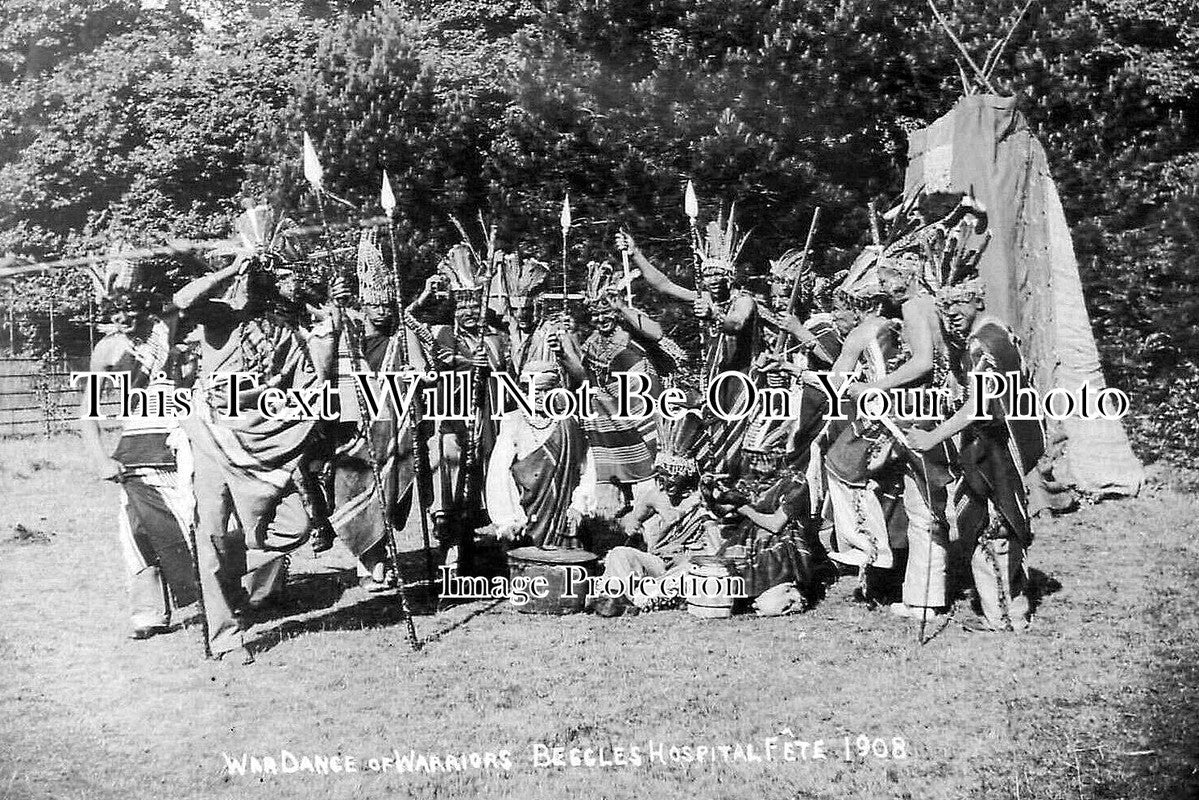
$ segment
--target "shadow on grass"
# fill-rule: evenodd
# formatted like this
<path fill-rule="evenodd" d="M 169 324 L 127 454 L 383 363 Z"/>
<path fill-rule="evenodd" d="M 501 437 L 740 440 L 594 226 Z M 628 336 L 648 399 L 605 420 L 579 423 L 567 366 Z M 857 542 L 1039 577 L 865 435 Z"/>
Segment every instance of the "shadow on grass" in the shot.
<path fill-rule="evenodd" d="M 1044 598 L 1057 593 L 1063 588 L 1059 580 L 1035 568 L 1029 570 L 1029 577 L 1026 591 L 1029 601 L 1029 608 L 1030 614 L 1035 614 L 1040 606 Z"/>
<path fill-rule="evenodd" d="M 247 647 L 256 654 L 266 652 L 290 637 L 305 633 L 374 628 L 406 625 L 400 592 L 394 590 L 376 593 L 363 592 L 355 601 L 346 602 L 346 593 L 358 585 L 357 571 L 353 568 L 294 574 L 289 579 L 284 596 L 277 602 L 259 609 L 255 615 L 254 639 Z M 405 582 L 405 597 L 409 611 L 414 619 L 428 619 L 439 611 L 435 585 L 428 582 L 429 562 L 424 551 L 420 549 L 399 553 L 400 570 Z M 451 627 L 458 627 L 480 612 L 473 612 Z M 440 560 L 434 556 L 434 574 Z M 447 632 L 439 631 L 437 638 Z M 418 625 L 418 636 L 423 633 Z"/>

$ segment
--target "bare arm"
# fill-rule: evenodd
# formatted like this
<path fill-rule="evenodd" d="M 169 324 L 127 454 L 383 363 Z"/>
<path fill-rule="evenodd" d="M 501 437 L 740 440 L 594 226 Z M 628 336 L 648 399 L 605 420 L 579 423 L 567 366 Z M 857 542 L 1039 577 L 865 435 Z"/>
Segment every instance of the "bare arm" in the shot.
<path fill-rule="evenodd" d="M 172 302 L 176 309 L 184 311 L 212 298 L 226 289 L 230 281 L 241 272 L 248 268 L 249 259 L 240 258 L 232 264 L 217 272 L 194 279 L 174 294 Z"/>
<path fill-rule="evenodd" d="M 970 427 L 975 421 L 972 415 L 973 407 L 973 396 L 968 396 L 966 402 L 948 419 L 944 421 L 931 431 L 924 431 L 917 428 L 909 429 L 906 434 L 914 449 L 922 452 L 930 450 L 960 433 Z"/>
<path fill-rule="evenodd" d="M 907 385 L 921 380 L 932 372 L 936 329 L 938 321 L 931 297 L 920 297 L 909 301 L 903 305 L 904 335 L 911 352 L 911 358 L 891 373 L 871 384 L 873 388 L 886 390 Z"/>
<path fill-rule="evenodd" d="M 697 292 L 684 288 L 673 281 L 660 270 L 650 262 L 633 240 L 627 233 L 617 234 L 617 248 L 623 250 L 627 250 L 647 282 L 655 291 L 692 304 L 699 296 Z"/>
<path fill-rule="evenodd" d="M 846 338 L 841 351 L 838 357 L 832 366 L 831 371 L 835 374 L 846 374 L 852 372 L 858 363 L 868 341 L 874 334 L 874 326 L 863 322 L 855 327 Z"/>
<path fill-rule="evenodd" d="M 123 464 L 110 457 L 104 443 L 102 430 L 98 420 L 84 418 L 88 408 L 87 387 L 85 383 L 81 397 L 80 414 L 80 429 L 85 445 L 99 476 L 103 480 L 118 480 L 123 471 Z M 112 372 L 116 359 L 116 343 L 111 339 L 105 338 L 98 343 L 90 358 L 89 372 Z"/>
<path fill-rule="evenodd" d="M 733 334 L 742 330 L 749 322 L 755 310 L 755 301 L 747 295 L 740 295 L 733 303 L 721 322 L 721 329 L 728 334 Z"/>
<path fill-rule="evenodd" d="M 641 311 L 620 301 L 614 301 L 622 325 L 638 338 L 646 341 L 655 342 L 659 341 L 664 337 L 664 332 L 659 323 Z"/>
<path fill-rule="evenodd" d="M 434 300 L 444 291 L 444 278 L 435 272 L 428 277 L 421 291 L 405 309 L 408 315 L 414 317 L 418 311 L 422 310 Z"/>
<path fill-rule="evenodd" d="M 784 510 L 780 509 L 771 514 L 765 514 L 756 510 L 748 504 L 739 508 L 738 512 L 753 522 L 758 527 L 766 530 L 772 534 L 777 534 L 786 526 L 787 516 Z"/>
<path fill-rule="evenodd" d="M 330 290 L 332 296 L 330 301 L 324 308 L 328 316 L 329 325 L 318 333 L 314 333 L 308 337 L 307 344 L 317 378 L 321 381 L 337 380 L 337 356 L 340 337 L 346 335 L 343 331 L 346 321 L 343 306 L 347 299 L 348 291 L 339 277 Z"/>
<path fill-rule="evenodd" d="M 555 347 L 561 364 L 571 378 L 577 382 L 581 383 L 586 380 L 586 373 L 577 343 L 573 336 L 564 330 L 555 335 Z"/>

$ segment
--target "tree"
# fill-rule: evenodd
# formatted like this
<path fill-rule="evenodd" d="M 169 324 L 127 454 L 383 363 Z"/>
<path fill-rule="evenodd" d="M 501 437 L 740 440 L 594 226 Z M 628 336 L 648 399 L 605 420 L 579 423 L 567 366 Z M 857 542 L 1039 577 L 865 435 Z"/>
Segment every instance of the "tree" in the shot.
<path fill-rule="evenodd" d="M 15 78 L 0 101 L 6 158 L 0 165 L 0 250 L 34 256 L 104 252 L 116 241 L 132 246 L 161 243 L 166 238 L 224 236 L 238 204 L 248 145 L 285 101 L 292 74 L 316 39 L 312 23 L 297 17 L 276 17 L 233 35 L 205 32 L 195 18 L 162 12 L 141 15 L 130 30 L 114 33 L 87 52 L 76 53 L 42 75 Z M 31 319 L 44 317 L 52 301 L 63 319 L 85 319 L 90 284 L 82 270 L 28 281 L 18 299 L 17 313 Z M 26 335 L 23 341 L 45 348 L 47 340 Z"/>

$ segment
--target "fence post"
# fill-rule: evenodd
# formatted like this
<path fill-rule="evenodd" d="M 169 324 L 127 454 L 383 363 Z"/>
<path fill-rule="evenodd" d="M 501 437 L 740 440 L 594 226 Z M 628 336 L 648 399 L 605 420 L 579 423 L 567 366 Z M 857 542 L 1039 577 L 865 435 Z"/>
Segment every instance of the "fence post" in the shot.
<path fill-rule="evenodd" d="M 11 354 L 15 356 L 17 352 L 15 342 L 15 287 L 10 283 L 10 292 L 8 310 L 8 317 L 10 336 L 10 348 Z"/>
<path fill-rule="evenodd" d="M 56 358 L 55 337 L 54 297 L 52 292 L 49 296 L 49 359 L 52 364 Z"/>

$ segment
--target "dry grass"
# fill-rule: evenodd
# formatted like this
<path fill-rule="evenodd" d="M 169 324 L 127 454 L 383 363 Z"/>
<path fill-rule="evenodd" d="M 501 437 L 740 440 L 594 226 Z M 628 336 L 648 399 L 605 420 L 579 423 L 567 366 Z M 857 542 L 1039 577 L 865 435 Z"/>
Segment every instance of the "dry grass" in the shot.
<path fill-rule="evenodd" d="M 792 798 L 1178 798 L 1195 794 L 1199 620 L 1194 601 L 1199 584 L 1199 503 L 1191 485 L 1158 483 L 1136 500 L 1095 506 L 1041 524 L 1034 564 L 1048 593 L 1030 634 L 1017 638 L 979 636 L 952 626 L 921 648 L 913 626 L 848 603 L 851 580 L 840 583 L 816 610 L 796 618 L 700 621 L 677 611 L 628 619 L 542 618 L 475 606 L 417 620 L 423 635 L 445 631 L 419 654 L 410 652 L 389 601 L 344 588 L 342 556 L 301 563 L 296 585 L 299 615 L 264 624 L 257 664 L 237 671 L 201 661 L 195 628 L 144 642 L 127 641 L 120 561 L 113 529 L 116 488 L 90 480 L 76 439 L 0 443 L 0 655 L 5 666 L 0 683 L 0 797 L 127 798 L 603 797 Z M 755 742 L 785 728 L 801 739 L 826 739 L 834 753 L 825 761 L 589 768 L 533 768 L 528 751 L 535 742 L 572 747 Z M 435 753 L 510 750 L 513 769 L 436 774 L 228 776 L 221 753 L 353 755 L 362 763 L 396 749 Z M 862 734 L 907 740 L 907 759 L 842 759 L 841 736 Z"/>

